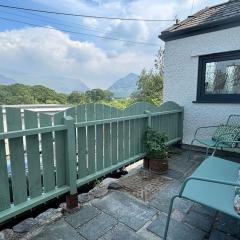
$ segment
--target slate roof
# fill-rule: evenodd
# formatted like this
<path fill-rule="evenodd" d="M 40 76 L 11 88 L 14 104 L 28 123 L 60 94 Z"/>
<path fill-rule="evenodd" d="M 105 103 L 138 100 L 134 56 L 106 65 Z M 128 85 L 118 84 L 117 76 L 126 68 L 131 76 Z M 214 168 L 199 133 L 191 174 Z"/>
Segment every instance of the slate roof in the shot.
<path fill-rule="evenodd" d="M 163 31 L 159 37 L 165 41 L 172 40 L 202 33 L 207 32 L 219 30 L 240 25 L 240 0 L 231 0 L 227 2 L 210 7 L 207 7 L 184 20 L 178 23 Z"/>

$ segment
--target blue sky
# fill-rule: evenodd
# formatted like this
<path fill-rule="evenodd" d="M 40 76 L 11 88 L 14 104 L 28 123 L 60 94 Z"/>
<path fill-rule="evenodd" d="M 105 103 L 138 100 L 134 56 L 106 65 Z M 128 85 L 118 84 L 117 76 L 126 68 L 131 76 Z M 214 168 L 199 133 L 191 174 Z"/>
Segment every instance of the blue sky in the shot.
<path fill-rule="evenodd" d="M 78 90 L 79 82 L 83 82 L 91 88 L 107 88 L 116 80 L 132 72 L 139 74 L 144 67 L 148 69 L 153 66 L 154 57 L 158 49 L 163 43 L 158 38 L 158 34 L 167 27 L 171 26 L 173 22 L 150 23 L 142 22 L 130 22 L 73 17 L 68 17 L 6 9 L 0 7 L 0 57 L 1 62 L 0 69 L 0 74 L 13 78 L 19 82 L 27 84 L 42 84 L 54 88 L 59 91 Z M 181 20 L 193 13 L 205 7 L 224 2 L 220 0 L 195 0 L 192 10 L 192 0 L 73 0 L 60 0 L 56 1 L 48 0 L 16 0 L 12 1 L 2 0 L 1 4 L 55 11 L 78 13 L 82 14 L 129 18 L 172 19 L 176 16 Z M 137 45 L 97 38 L 84 35 L 79 35 L 64 33 L 58 30 L 59 28 L 87 34 L 125 39 L 133 41 L 154 43 L 158 46 Z M 49 29 L 31 26 L 21 23 L 6 21 L 1 18 L 6 18 L 26 22 L 51 28 Z"/>

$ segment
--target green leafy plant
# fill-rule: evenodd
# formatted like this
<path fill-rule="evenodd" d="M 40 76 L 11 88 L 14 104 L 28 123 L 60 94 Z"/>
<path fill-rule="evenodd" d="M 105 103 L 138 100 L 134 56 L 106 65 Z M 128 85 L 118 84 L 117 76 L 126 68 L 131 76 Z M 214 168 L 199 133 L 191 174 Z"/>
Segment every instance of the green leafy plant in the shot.
<path fill-rule="evenodd" d="M 157 158 L 162 159 L 167 157 L 167 148 L 166 144 L 165 144 L 168 138 L 166 134 L 164 133 L 160 133 L 151 128 L 148 128 L 144 134 L 144 142 L 146 149 L 148 157 L 153 157 Z"/>

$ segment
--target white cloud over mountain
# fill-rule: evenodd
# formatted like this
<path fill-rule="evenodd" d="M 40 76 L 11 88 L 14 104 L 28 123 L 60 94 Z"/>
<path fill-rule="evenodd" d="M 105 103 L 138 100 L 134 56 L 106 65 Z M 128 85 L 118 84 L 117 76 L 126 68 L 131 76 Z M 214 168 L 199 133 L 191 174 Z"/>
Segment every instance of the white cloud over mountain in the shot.
<path fill-rule="evenodd" d="M 70 79 L 65 83 L 60 83 L 68 85 L 71 84 L 78 86 L 76 82 L 78 79 L 83 81 L 90 87 L 99 87 L 106 88 L 115 80 L 120 76 L 132 71 L 139 72 L 144 66 L 149 67 L 152 63 L 152 57 L 144 53 L 132 51 L 121 52 L 112 56 L 107 55 L 102 49 L 87 41 L 83 42 L 70 39 L 68 34 L 63 33 L 57 30 L 38 28 L 27 28 L 19 30 L 13 30 L 0 33 L 0 59 L 2 59 L 0 69 L 2 73 L 20 80 L 20 82 L 31 84 L 43 84 L 58 89 L 58 77 L 65 77 Z"/>

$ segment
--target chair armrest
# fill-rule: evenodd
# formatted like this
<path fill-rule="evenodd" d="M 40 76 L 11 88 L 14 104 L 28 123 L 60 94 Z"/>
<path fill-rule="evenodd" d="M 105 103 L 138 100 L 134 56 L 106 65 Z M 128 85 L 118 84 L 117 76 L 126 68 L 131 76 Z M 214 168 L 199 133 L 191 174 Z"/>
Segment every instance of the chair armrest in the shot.
<path fill-rule="evenodd" d="M 240 183 L 235 182 L 223 181 L 215 179 L 206 178 L 196 177 L 190 177 L 186 178 L 181 188 L 179 195 L 182 196 L 182 194 L 184 190 L 184 189 L 188 182 L 194 180 L 206 182 L 216 183 L 218 184 L 227 185 L 231 186 L 240 187 Z"/>
<path fill-rule="evenodd" d="M 205 129 L 212 128 L 216 128 L 220 126 L 202 126 L 204 127 L 200 127 L 196 129 L 194 136 L 195 139 L 197 135 L 200 130 Z"/>

